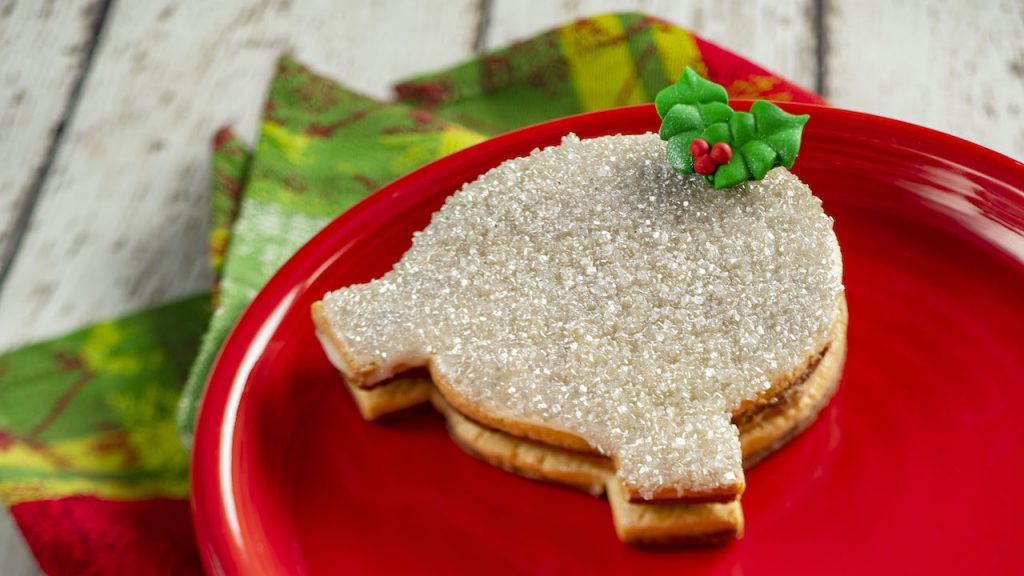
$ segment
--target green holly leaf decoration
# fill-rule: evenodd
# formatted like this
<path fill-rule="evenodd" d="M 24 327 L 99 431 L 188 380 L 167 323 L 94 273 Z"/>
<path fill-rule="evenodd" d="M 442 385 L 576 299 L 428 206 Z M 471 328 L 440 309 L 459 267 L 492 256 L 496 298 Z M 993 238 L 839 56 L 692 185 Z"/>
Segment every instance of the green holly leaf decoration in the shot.
<path fill-rule="evenodd" d="M 659 115 L 663 121 L 659 134 L 662 139 L 668 141 L 668 159 L 671 166 L 684 173 L 694 173 L 693 159 L 688 150 L 690 143 L 704 131 L 708 126 L 728 121 L 734 112 L 728 105 L 728 95 L 723 87 L 700 76 L 691 68 L 687 67 L 678 81 L 659 92 L 655 99 L 655 105 Z"/>
<path fill-rule="evenodd" d="M 791 115 L 769 101 L 756 101 L 747 112 L 735 112 L 728 105 L 728 97 L 723 87 L 701 77 L 688 67 L 676 83 L 659 92 L 654 103 L 662 122 L 659 136 L 667 142 L 667 159 L 674 169 L 687 174 L 695 173 L 694 160 L 689 147 L 696 138 L 705 139 L 710 146 L 723 142 L 731 146 L 732 154 L 728 162 L 717 166 L 712 173 L 704 176 L 706 181 L 717 189 L 733 186 L 745 181 L 762 179 L 769 170 L 777 166 L 792 167 L 799 149 L 803 127 L 809 119 L 809 115 Z"/>

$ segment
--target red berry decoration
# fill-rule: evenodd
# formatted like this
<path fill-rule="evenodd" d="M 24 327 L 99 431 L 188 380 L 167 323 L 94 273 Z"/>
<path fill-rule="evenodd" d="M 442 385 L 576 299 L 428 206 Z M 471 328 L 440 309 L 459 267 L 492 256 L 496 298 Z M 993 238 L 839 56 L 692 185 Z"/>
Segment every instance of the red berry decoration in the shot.
<path fill-rule="evenodd" d="M 717 167 L 710 155 L 705 154 L 694 158 L 694 169 L 697 174 L 707 176 L 712 174 Z"/>
<path fill-rule="evenodd" d="M 715 165 L 721 165 L 728 164 L 731 160 L 732 152 L 731 147 L 728 143 L 722 142 L 718 142 L 711 148 L 709 156 Z"/>
<path fill-rule="evenodd" d="M 691 143 L 689 147 L 690 154 L 696 159 L 697 157 L 702 156 L 708 153 L 710 146 L 706 140 L 700 138 L 696 138 Z"/>

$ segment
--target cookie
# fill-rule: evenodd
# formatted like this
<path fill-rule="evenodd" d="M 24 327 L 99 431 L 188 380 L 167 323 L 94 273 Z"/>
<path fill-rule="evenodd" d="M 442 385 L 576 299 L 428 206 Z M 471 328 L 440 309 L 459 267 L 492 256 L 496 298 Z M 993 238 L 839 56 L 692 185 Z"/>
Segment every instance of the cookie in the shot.
<path fill-rule="evenodd" d="M 787 169 L 774 169 L 765 178 L 724 190 L 714 190 L 701 178 L 676 173 L 664 164 L 665 144 L 652 134 L 580 140 L 569 135 L 562 144 L 498 166 L 451 196 L 394 269 L 379 280 L 329 293 L 312 310 L 325 350 L 347 379 L 366 417 L 424 401 L 425 397 L 443 398 L 449 413 L 514 441 L 563 454 L 578 454 L 604 461 L 603 491 L 608 492 L 617 523 L 630 514 L 628 506 L 710 506 L 736 506 L 744 485 L 743 462 L 751 454 L 765 454 L 812 420 L 839 378 L 846 325 L 838 244 L 818 199 Z M 687 531 L 666 520 L 667 529 L 623 538 L 628 541 L 663 542 L 717 537 L 710 524 Z M 388 380 L 411 369 L 428 367 L 432 382 L 407 380 L 402 390 Z M 484 455 L 484 459 L 527 475 L 558 481 L 562 479 Z M 453 437 L 473 453 L 485 453 L 453 431 Z M 738 520 L 721 533 L 738 534 Z"/>

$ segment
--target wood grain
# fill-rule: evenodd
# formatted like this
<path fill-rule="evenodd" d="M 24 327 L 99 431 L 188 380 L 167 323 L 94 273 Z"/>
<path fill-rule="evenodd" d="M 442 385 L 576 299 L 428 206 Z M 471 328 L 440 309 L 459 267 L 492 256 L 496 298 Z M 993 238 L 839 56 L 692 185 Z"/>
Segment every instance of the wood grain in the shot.
<path fill-rule="evenodd" d="M 612 11 L 638 11 L 663 18 L 685 28 L 809 89 L 814 89 L 816 78 L 816 37 L 813 18 L 814 0 L 580 0 L 530 3 L 528 10 L 520 0 L 494 0 L 491 15 L 491 24 L 483 43 L 490 48 L 502 46 L 516 39 L 531 35 L 575 19 Z"/>
<path fill-rule="evenodd" d="M 58 127 L 63 117 L 92 39 L 99 3 L 95 0 L 70 0 L 58 5 L 52 2 L 0 0 L 0 135 L 0 156 L 3 168 L 0 172 L 0 267 L 13 247 L 16 223 L 31 200 L 32 190 L 51 150 Z"/>
<path fill-rule="evenodd" d="M 47 179 L 20 250 L 0 294 L 0 327 L 0 349 L 67 331 L 95 319 L 134 310 L 206 288 L 209 282 L 206 258 L 209 138 L 220 125 L 231 124 L 245 139 L 253 140 L 266 86 L 278 56 L 286 52 L 357 89 L 382 98 L 395 78 L 460 61 L 472 54 L 479 15 L 478 0 L 434 1 L 415 11 L 402 2 L 316 0 L 221 2 L 163 0 L 142 2 L 114 2 L 76 112 Z"/>
<path fill-rule="evenodd" d="M 960 136 L 1024 161 L 1024 2 L 1013 0 L 974 2 L 963 0 L 870 0 L 853 3 L 831 2 L 825 19 L 826 59 L 826 94 L 835 105 L 906 120 Z"/>

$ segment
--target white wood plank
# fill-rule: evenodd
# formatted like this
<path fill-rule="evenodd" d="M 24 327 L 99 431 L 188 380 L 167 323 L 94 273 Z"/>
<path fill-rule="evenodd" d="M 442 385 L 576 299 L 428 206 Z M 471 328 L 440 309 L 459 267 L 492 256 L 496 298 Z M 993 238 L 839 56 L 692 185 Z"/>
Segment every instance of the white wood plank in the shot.
<path fill-rule="evenodd" d="M 494 0 L 491 23 L 485 43 L 491 49 L 565 23 L 570 20 L 607 12 L 638 11 L 670 21 L 747 58 L 788 79 L 813 90 L 816 76 L 816 38 L 814 29 L 812 0 L 586 0 L 554 2 L 523 2 L 519 0 Z"/>
<path fill-rule="evenodd" d="M 1024 161 L 1024 2 L 1017 0 L 978 2 L 967 0 L 868 0 L 855 3 L 831 2 L 826 20 L 828 97 L 836 105 L 910 121 L 966 138 Z"/>
<path fill-rule="evenodd" d="M 479 11 L 477 0 L 419 2 L 414 5 L 395 1 L 271 0 L 256 2 L 208 2 L 204 0 L 115 1 L 65 142 L 58 153 L 19 254 L 0 296 L 0 349 L 62 332 L 98 318 L 130 311 L 205 288 L 209 281 L 206 260 L 209 139 L 218 126 L 231 123 L 244 138 L 253 139 L 266 87 L 278 56 L 285 51 L 348 85 L 377 96 L 387 96 L 389 82 L 409 74 L 451 64 L 472 54 Z"/>
<path fill-rule="evenodd" d="M 20 533 L 8 512 L 4 511 L 0 515 L 0 573 L 9 576 L 34 576 L 42 573 L 31 553 L 24 542 Z"/>
<path fill-rule="evenodd" d="M 99 5 L 95 0 L 68 0 L 60 3 L 25 0 L 0 0 L 0 255 L 5 254 L 8 243 L 12 241 L 14 222 L 22 210 L 39 169 L 43 165 L 92 38 L 96 11 Z"/>

